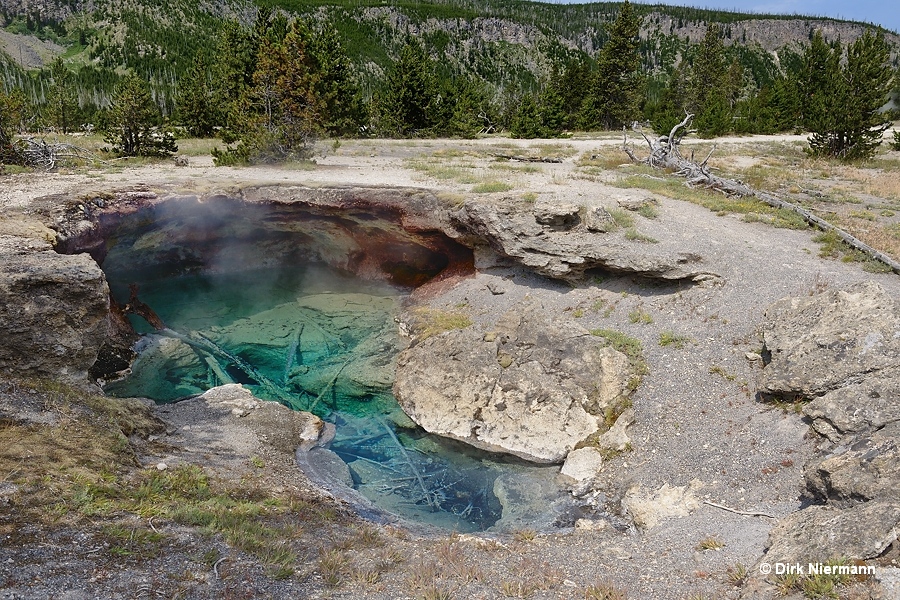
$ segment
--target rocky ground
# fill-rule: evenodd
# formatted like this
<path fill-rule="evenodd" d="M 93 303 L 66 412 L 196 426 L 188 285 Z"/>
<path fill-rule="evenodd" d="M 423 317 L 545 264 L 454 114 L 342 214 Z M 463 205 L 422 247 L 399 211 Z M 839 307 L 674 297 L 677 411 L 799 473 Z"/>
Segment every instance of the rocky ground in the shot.
<path fill-rule="evenodd" d="M 653 599 L 802 597 L 802 582 L 761 577 L 769 562 L 813 562 L 837 557 L 813 553 L 829 546 L 880 567 L 876 574 L 837 587 L 841 598 L 898 598 L 896 460 L 898 332 L 900 280 L 894 273 L 868 273 L 857 263 L 820 258 L 813 231 L 780 228 L 645 191 L 613 187 L 602 173 L 578 167 L 579 155 L 618 141 L 609 139 L 539 144 L 509 141 L 346 143 L 312 169 L 215 169 L 199 156 L 186 168 L 154 164 L 110 170 L 3 176 L 1 228 L 8 275 L 37 272 L 14 258 L 49 249 L 35 198 L 58 194 L 75 195 L 143 184 L 154 189 L 201 192 L 263 184 L 417 186 L 431 188 L 448 206 L 461 234 L 491 241 L 476 250 L 477 274 L 426 285 L 411 296 L 403 322 L 415 333 L 421 310 L 464 316 L 470 325 L 429 338 L 401 356 L 402 375 L 435 376 L 416 366 L 416 359 L 458 370 L 450 359 L 468 344 L 488 343 L 500 366 L 489 369 L 495 381 L 529 369 L 520 341 L 545 328 L 535 339 L 606 339 L 601 332 L 617 331 L 638 342 L 646 373 L 619 415 L 620 446 L 602 445 L 590 467 L 567 469 L 586 518 L 565 529 L 453 536 L 416 526 L 369 524 L 311 483 L 295 468 L 292 448 L 315 436 L 290 413 L 256 417 L 258 408 L 200 400 L 164 410 L 118 409 L 98 396 L 47 382 L 51 362 L 34 357 L 36 380 L 9 373 L 0 392 L 0 598 L 172 597 L 497 598 L 619 598 Z M 560 156 L 561 163 L 496 162 L 494 154 Z M 608 243 L 587 247 L 592 213 L 609 232 Z M 508 316 L 540 315 L 541 326 L 519 334 Z M 837 519 L 846 510 L 858 539 L 841 538 Z M 811 582 L 805 595 L 827 594 L 827 582 Z M 509 335 L 511 350 L 503 357 L 497 335 Z M 605 214 L 631 220 L 609 228 Z M 800 396 L 819 396 L 804 406 L 791 401 Z M 865 410 L 847 412 L 847 396 Z M 21 316 L 7 303 L 8 323 Z M 59 353 L 87 350 L 74 342 Z M 623 273 L 625 269 L 643 271 L 653 278 Z"/>

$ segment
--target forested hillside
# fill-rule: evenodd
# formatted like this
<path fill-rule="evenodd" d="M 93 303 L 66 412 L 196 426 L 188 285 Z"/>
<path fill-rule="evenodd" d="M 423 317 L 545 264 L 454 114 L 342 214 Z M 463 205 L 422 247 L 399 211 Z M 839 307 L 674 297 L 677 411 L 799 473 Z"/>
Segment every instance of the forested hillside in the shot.
<path fill-rule="evenodd" d="M 242 102 L 260 102 L 257 69 L 260 49 L 281 47 L 294 19 L 303 24 L 295 33 L 304 40 L 300 51 L 316 62 L 317 77 L 334 78 L 332 93 L 352 91 L 354 105 L 341 117 L 345 124 L 324 126 L 328 134 L 461 135 L 504 129 L 519 135 L 555 135 L 564 130 L 609 128 L 631 120 L 649 120 L 662 128 L 688 108 L 697 110 L 719 102 L 714 114 L 707 114 L 706 132 L 779 130 L 796 126 L 796 84 L 804 53 L 817 32 L 833 47 L 853 44 L 868 32 L 877 33 L 887 50 L 886 64 L 896 69 L 900 36 L 867 24 L 824 19 L 738 13 L 656 5 L 628 5 L 628 23 L 619 23 L 621 65 L 609 46 L 624 5 L 610 2 L 575 5 L 548 4 L 518 0 L 255 0 L 165 0 L 0 0 L 0 90 L 18 97 L 21 127 L 70 129 L 102 122 L 126 73 L 138 76 L 163 117 L 201 133 L 240 129 L 236 106 Z M 423 118 L 415 124 L 391 122 L 390 115 L 404 86 L 422 85 Z M 585 100 L 598 86 L 625 85 L 631 98 L 615 100 L 623 106 L 609 108 L 607 100 Z M 614 81 L 607 79 L 615 69 L 626 69 L 635 77 Z M 218 114 L 202 114 L 205 104 L 218 106 Z M 712 89 L 697 91 L 703 76 Z M 715 89 L 722 92 L 711 101 L 704 96 Z M 234 77 L 238 87 L 222 81 Z"/>

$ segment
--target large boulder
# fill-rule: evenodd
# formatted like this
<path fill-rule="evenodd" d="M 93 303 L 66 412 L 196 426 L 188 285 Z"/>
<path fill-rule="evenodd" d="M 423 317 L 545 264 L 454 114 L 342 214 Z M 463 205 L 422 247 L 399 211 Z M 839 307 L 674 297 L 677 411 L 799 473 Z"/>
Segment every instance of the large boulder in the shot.
<path fill-rule="evenodd" d="M 833 452 L 807 466 L 805 477 L 808 491 L 819 500 L 828 500 L 830 504 L 838 506 L 852 506 L 858 503 L 878 498 L 896 497 L 900 486 L 900 448 L 897 443 L 900 438 L 900 422 L 894 422 L 880 430 L 855 440 L 852 445 Z"/>
<path fill-rule="evenodd" d="M 782 299 L 766 310 L 767 322 L 764 328 L 765 350 L 769 363 L 765 366 L 759 386 L 763 395 L 811 401 L 802 408 L 820 438 L 820 455 L 805 467 L 805 496 L 821 505 L 810 507 L 783 518 L 770 534 L 765 562 L 807 562 L 841 556 L 855 561 L 875 558 L 900 536 L 900 503 L 896 500 L 900 482 L 900 453 L 896 442 L 900 433 L 900 305 L 883 287 L 872 281 L 847 290 L 831 291 L 807 297 Z"/>
<path fill-rule="evenodd" d="M 825 506 L 814 506 L 791 514 L 780 521 L 770 534 L 769 545 L 765 559 L 766 563 L 805 564 L 825 561 L 835 558 L 846 558 L 852 560 L 863 560 L 877 557 L 895 541 L 900 533 L 900 501 L 872 502 L 841 510 Z"/>
<path fill-rule="evenodd" d="M 765 349 L 771 356 L 759 387 L 765 393 L 780 395 L 790 394 L 810 398 L 868 379 L 873 379 L 882 371 L 889 370 L 895 378 L 900 373 L 900 304 L 883 288 L 874 282 L 868 282 L 853 288 L 804 297 L 785 298 L 772 305 L 765 313 L 768 324 L 764 331 Z"/>
<path fill-rule="evenodd" d="M 85 382 L 90 368 L 94 363 L 108 332 L 109 290 L 103 272 L 92 258 L 86 254 L 64 255 L 56 253 L 48 241 L 34 238 L 0 234 L 0 320 L 4 332 L 0 339 L 0 370 L 31 376 L 50 377 L 72 382 Z"/>
<path fill-rule="evenodd" d="M 538 463 L 560 463 L 577 444 L 604 429 L 605 411 L 622 403 L 632 371 L 627 358 L 616 350 L 603 346 L 598 339 L 574 323 L 552 324 L 545 319 L 539 307 L 509 311 L 489 332 L 473 326 L 446 332 L 416 342 L 399 356 L 394 392 L 402 407 L 413 420 L 429 432 L 457 439 L 485 450 L 508 453 Z"/>

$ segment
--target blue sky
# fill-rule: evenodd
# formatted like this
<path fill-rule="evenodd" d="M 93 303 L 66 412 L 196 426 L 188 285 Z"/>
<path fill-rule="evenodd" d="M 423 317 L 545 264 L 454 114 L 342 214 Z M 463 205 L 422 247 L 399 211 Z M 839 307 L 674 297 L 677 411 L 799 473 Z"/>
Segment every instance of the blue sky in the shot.
<path fill-rule="evenodd" d="M 900 7 L 895 0 L 698 0 L 694 1 L 684 0 L 661 0 L 657 2 L 644 2 L 673 5 L 694 6 L 700 8 L 712 8 L 745 12 L 785 14 L 798 14 L 806 16 L 822 16 L 874 23 L 896 32 L 900 32 Z M 631 0 L 637 2 L 643 0 Z"/>

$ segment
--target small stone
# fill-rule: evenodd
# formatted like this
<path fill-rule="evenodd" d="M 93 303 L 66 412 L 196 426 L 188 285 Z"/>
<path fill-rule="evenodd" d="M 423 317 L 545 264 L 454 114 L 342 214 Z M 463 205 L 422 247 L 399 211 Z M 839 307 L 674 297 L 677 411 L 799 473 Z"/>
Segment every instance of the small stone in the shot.
<path fill-rule="evenodd" d="M 483 341 L 487 342 L 491 342 L 495 341 L 497 337 L 497 333 L 495 332 L 487 332 L 489 333 L 485 333 L 483 337 Z"/>
<path fill-rule="evenodd" d="M 157 463 L 156 468 L 159 471 L 164 471 L 168 469 L 168 465 L 163 462 L 159 462 L 161 463 Z"/>
<path fill-rule="evenodd" d="M 233 408 L 231 412 L 232 415 L 238 417 L 244 417 L 248 415 L 249 411 L 245 409 L 239 408 Z"/>
<path fill-rule="evenodd" d="M 760 354 L 753 352 L 746 352 L 745 356 L 747 360 L 753 362 L 760 361 L 762 360 L 762 356 Z"/>
<path fill-rule="evenodd" d="M 608 527 L 608 523 L 603 520 L 594 520 L 581 518 L 577 520 L 574 527 L 578 530 L 587 531 L 602 531 Z"/>
<path fill-rule="evenodd" d="M 602 467 L 603 463 L 603 459 L 601 454 L 596 448 L 590 447 L 585 447 L 569 453 L 560 472 L 564 475 L 568 476 L 577 481 L 583 481 L 595 477 Z"/>
<path fill-rule="evenodd" d="M 498 352 L 497 360 L 501 367 L 505 369 L 512 365 L 513 361 L 513 357 L 509 354 L 505 352 Z"/>
<path fill-rule="evenodd" d="M 486 284 L 487 289 L 494 295 L 501 295 L 506 293 L 506 291 L 503 287 L 498 284 L 494 282 L 490 282 Z"/>

